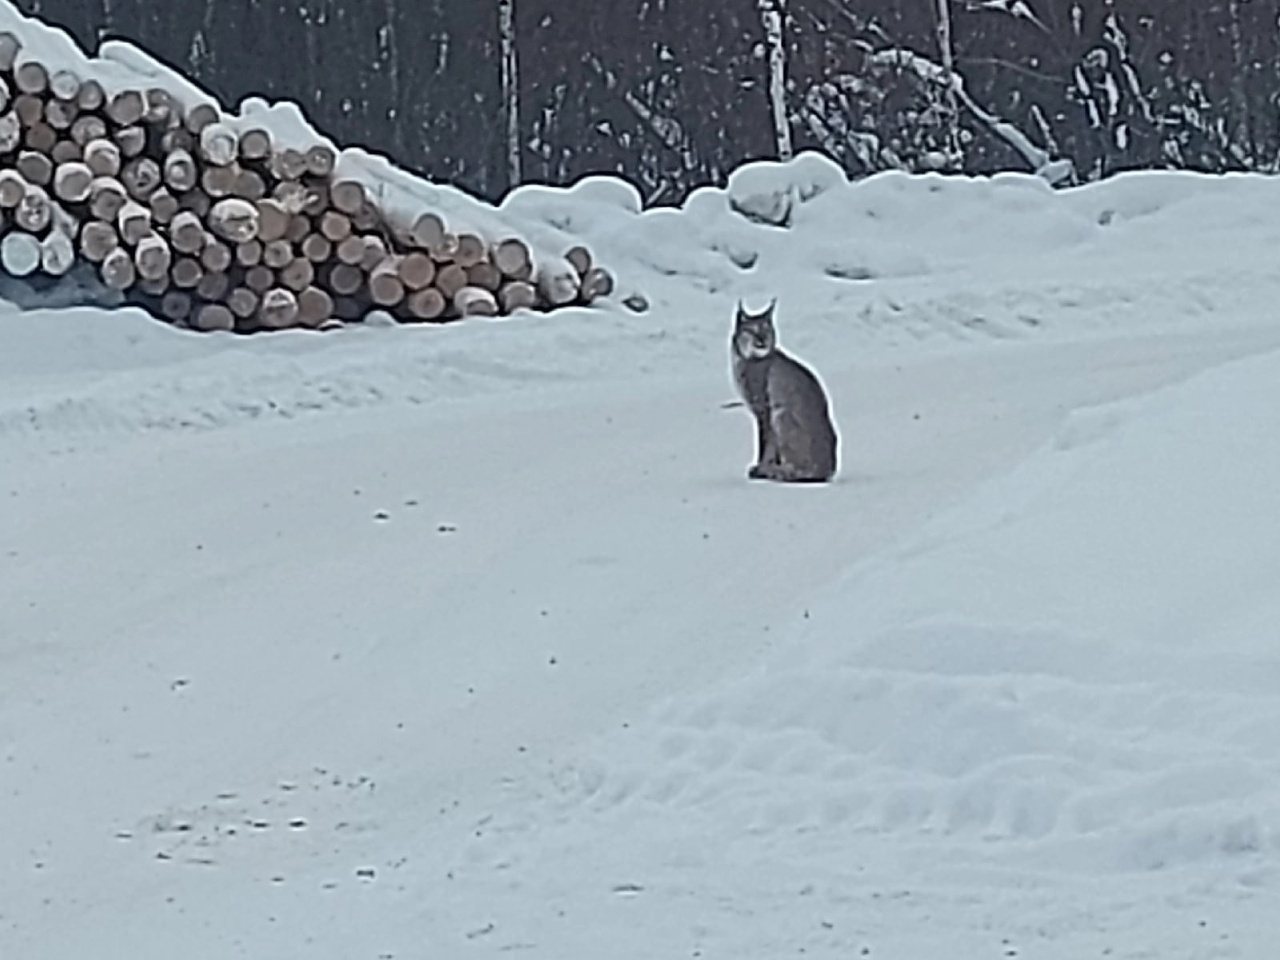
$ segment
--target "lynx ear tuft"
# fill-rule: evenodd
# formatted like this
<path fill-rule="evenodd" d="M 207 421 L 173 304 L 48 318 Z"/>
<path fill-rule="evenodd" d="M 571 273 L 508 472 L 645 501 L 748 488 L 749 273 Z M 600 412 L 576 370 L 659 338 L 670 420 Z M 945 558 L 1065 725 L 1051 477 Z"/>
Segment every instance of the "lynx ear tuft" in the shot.
<path fill-rule="evenodd" d="M 778 303 L 778 298 L 774 297 L 771 301 L 765 312 L 767 315 L 771 315 L 774 313 Z"/>

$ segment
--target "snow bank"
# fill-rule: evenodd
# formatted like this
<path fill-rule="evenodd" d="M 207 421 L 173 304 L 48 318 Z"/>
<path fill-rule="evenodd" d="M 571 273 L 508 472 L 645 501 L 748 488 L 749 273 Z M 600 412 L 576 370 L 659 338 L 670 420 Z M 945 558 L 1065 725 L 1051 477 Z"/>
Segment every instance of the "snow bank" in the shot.
<path fill-rule="evenodd" d="M 931 842 L 941 857 L 958 862 L 1119 874 L 1187 867 L 1245 872 L 1280 855 L 1280 748 L 1273 733 L 1280 720 L 1280 545 L 1266 520 L 1280 513 L 1280 437 L 1274 412 L 1280 360 L 1271 355 L 1231 364 L 1150 397 L 1075 413 L 1052 444 L 965 504 L 806 604 L 804 627 L 756 672 L 670 703 L 625 735 L 612 737 L 574 774 L 579 799 L 570 814 L 614 827 L 635 815 L 650 819 L 648 831 L 685 829 L 690 816 L 724 845 L 770 848 L 782 857 L 810 830 Z"/>

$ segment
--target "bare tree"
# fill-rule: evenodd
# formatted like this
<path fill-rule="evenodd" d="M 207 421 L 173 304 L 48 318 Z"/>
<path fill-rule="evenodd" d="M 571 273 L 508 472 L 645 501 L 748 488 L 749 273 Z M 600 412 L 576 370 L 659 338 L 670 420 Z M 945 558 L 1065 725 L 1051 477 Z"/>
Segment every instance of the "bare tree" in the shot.
<path fill-rule="evenodd" d="M 936 0 L 937 20 L 936 28 L 942 66 L 948 76 L 956 76 L 950 5 L 951 0 Z M 963 163 L 963 150 L 960 134 L 959 112 L 955 86 L 949 83 L 945 91 L 945 102 L 948 113 L 948 151 L 959 163 Z"/>
<path fill-rule="evenodd" d="M 787 55 L 784 32 L 785 26 L 786 0 L 759 0 L 759 7 L 766 40 L 769 62 L 769 99 L 771 107 L 776 150 L 780 160 L 790 160 L 794 154 L 786 97 Z"/>
<path fill-rule="evenodd" d="M 506 170 L 509 188 L 514 188 L 522 182 L 519 100 L 519 76 L 515 21 L 515 0 L 498 0 L 499 32 L 501 47 L 501 86 L 504 109 L 506 152 Z"/>

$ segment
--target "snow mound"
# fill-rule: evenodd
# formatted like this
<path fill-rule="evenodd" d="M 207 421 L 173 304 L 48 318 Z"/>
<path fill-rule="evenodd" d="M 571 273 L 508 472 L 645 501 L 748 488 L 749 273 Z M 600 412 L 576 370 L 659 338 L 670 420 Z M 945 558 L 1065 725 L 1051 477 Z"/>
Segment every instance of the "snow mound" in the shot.
<path fill-rule="evenodd" d="M 639 843 L 633 824 L 644 823 L 645 841 L 664 848 L 693 823 L 715 849 L 787 858 L 821 856 L 805 838 L 834 834 L 928 843 L 947 861 L 1121 875 L 1197 864 L 1246 870 L 1280 854 L 1280 650 L 1274 642 L 1280 607 L 1280 546 L 1264 519 L 1280 513 L 1280 435 L 1273 412 L 1280 357 L 1270 355 L 1229 365 L 1143 399 L 1080 412 L 1038 454 L 900 547 L 855 571 L 804 610 L 804 628 L 760 669 L 694 695 L 677 697 L 563 773 L 557 818 Z"/>

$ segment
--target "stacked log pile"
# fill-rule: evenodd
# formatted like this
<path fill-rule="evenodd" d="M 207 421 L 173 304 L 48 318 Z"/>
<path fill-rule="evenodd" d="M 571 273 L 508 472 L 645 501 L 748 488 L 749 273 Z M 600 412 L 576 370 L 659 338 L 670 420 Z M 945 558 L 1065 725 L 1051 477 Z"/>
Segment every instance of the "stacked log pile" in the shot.
<path fill-rule="evenodd" d="M 540 270 L 528 244 L 517 236 L 491 238 L 455 228 L 434 212 L 422 211 L 412 223 L 391 223 L 363 183 L 337 175 L 338 158 L 332 147 L 318 143 L 305 150 L 277 144 L 268 129 L 236 127 L 211 102 L 186 109 L 163 89 L 105 91 L 100 83 L 25 57 L 18 37 L 0 32 L 0 266 L 13 276 L 64 275 L 80 260 L 93 264 L 104 284 L 167 322 L 197 330 L 251 332 L 295 327 L 326 328 L 360 320 L 379 309 L 405 322 L 439 322 L 590 303 L 613 292 L 613 279 L 582 246 L 564 252 L 574 271 Z"/>

